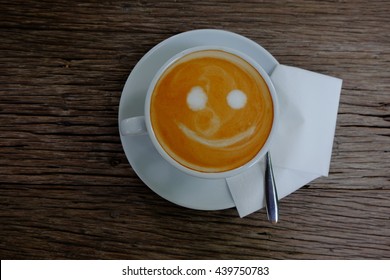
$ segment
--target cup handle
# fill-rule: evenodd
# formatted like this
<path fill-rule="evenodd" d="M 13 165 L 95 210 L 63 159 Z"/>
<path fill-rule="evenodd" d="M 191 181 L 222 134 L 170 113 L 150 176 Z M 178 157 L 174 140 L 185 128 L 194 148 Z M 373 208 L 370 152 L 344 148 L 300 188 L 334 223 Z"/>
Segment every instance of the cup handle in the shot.
<path fill-rule="evenodd" d="M 143 116 L 137 116 L 135 117 L 127 118 L 121 121 L 120 124 L 120 132 L 122 136 L 133 135 L 137 135 L 146 134 L 147 130 L 145 122 L 145 117 Z"/>

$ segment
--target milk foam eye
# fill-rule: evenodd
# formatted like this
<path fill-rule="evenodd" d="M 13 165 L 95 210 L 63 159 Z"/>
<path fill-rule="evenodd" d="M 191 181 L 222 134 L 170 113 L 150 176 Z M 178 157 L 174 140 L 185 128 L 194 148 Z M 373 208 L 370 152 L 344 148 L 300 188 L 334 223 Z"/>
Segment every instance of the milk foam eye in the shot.
<path fill-rule="evenodd" d="M 227 96 L 227 102 L 229 106 L 233 109 L 241 109 L 246 106 L 247 97 L 245 93 L 240 90 L 236 89 L 231 91 L 230 91 L 228 95 Z"/>
<path fill-rule="evenodd" d="M 190 91 L 187 96 L 187 104 L 191 110 L 196 111 L 198 111 L 204 109 L 206 106 L 207 100 L 207 96 L 202 87 L 198 86 L 194 86 Z"/>

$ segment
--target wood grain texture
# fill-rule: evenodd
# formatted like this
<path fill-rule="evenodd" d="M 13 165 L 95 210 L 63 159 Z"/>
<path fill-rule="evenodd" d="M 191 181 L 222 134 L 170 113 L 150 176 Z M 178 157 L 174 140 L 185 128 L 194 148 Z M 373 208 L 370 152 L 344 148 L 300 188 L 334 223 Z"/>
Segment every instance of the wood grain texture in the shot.
<path fill-rule="evenodd" d="M 390 259 L 390 32 L 390 1 L 243 1 L 141 1 L 6 1 L 0 1 L 0 259 L 297 259 Z M 330 175 L 315 181 L 282 200 L 280 204 L 281 220 L 277 225 L 268 224 L 264 209 L 241 220 L 234 209 L 219 211 L 196 211 L 175 206 L 159 197 L 146 187 L 130 167 L 121 146 L 117 124 L 118 104 L 126 78 L 139 59 L 154 45 L 174 34 L 198 28 L 220 28 L 239 33 L 259 43 L 268 50 L 282 63 L 342 78 L 343 82 Z"/>

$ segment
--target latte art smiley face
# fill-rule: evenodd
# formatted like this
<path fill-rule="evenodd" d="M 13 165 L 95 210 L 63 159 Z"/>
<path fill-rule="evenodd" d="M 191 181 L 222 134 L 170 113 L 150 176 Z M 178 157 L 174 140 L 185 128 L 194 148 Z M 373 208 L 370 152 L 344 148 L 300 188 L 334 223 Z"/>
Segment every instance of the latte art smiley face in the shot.
<path fill-rule="evenodd" d="M 221 120 L 215 113 L 212 108 L 207 107 L 207 95 L 201 86 L 194 86 L 187 96 L 187 104 L 189 108 L 195 112 L 202 110 L 210 110 L 212 113 L 209 125 L 211 127 L 204 129 L 198 129 L 197 133 L 181 123 L 177 125 L 187 137 L 195 141 L 204 145 L 216 148 L 228 147 L 244 139 L 254 133 L 255 129 L 255 126 L 251 126 L 245 131 L 230 137 L 214 140 L 209 138 L 211 136 L 219 130 L 221 126 Z M 226 100 L 231 109 L 244 109 L 247 99 L 246 94 L 240 90 L 236 89 L 228 93 L 226 97 Z M 207 138 L 201 137 L 198 133 L 208 136 Z"/>
<path fill-rule="evenodd" d="M 272 99 L 265 81 L 253 66 L 238 56 L 219 50 L 209 50 L 192 53 L 180 59 L 171 65 L 159 79 L 152 94 L 150 114 L 153 130 L 161 146 L 174 160 L 191 169 L 203 172 L 221 172 L 231 170 L 240 166 L 251 160 L 257 154 L 264 144 L 271 130 L 273 119 L 273 106 Z"/>

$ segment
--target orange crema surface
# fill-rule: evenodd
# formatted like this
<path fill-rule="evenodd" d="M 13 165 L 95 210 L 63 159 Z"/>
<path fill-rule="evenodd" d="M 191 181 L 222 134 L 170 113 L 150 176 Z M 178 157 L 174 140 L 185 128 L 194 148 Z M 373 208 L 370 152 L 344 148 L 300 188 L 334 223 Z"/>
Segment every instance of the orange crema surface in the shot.
<path fill-rule="evenodd" d="M 273 102 L 266 83 L 256 69 L 238 56 L 220 50 L 208 50 L 193 53 L 185 56 L 172 64 L 161 77 L 154 90 L 151 101 L 151 121 L 154 132 L 162 148 L 175 160 L 188 168 L 202 172 L 221 172 L 231 170 L 243 165 L 255 157 L 265 143 L 271 130 L 273 119 Z"/>

